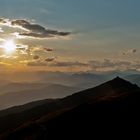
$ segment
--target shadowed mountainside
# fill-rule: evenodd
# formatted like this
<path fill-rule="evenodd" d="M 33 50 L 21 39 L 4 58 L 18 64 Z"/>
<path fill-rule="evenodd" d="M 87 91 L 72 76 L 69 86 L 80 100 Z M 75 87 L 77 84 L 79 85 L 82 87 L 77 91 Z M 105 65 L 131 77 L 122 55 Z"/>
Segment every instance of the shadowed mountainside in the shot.
<path fill-rule="evenodd" d="M 140 85 L 140 74 L 131 74 L 133 75 L 128 75 L 124 77 L 125 79 L 133 83 L 136 83 L 139 87 Z"/>
<path fill-rule="evenodd" d="M 52 139 L 56 137 L 59 138 L 66 138 L 65 136 L 72 138 L 76 136 L 82 137 L 85 136 L 92 136 L 92 138 L 98 135 L 100 137 L 97 133 L 101 133 L 114 130 L 114 134 L 118 134 L 122 129 L 127 130 L 128 126 L 133 125 L 138 121 L 139 115 L 139 109 L 140 101 L 139 103 L 140 95 L 140 88 L 136 85 L 135 85 L 118 77 L 97 87 L 85 90 L 64 98 L 62 99 L 53 100 L 49 101 L 47 100 L 35 102 L 33 103 L 34 105 L 29 104 L 22 106 L 0 112 L 1 116 L 0 121 L 0 125 L 1 139 L 11 139 L 9 138 L 16 139 Z M 119 127 L 118 131 L 115 130 Z M 21 107 L 23 109 L 20 111 Z M 10 112 L 8 115 L 8 110 Z"/>

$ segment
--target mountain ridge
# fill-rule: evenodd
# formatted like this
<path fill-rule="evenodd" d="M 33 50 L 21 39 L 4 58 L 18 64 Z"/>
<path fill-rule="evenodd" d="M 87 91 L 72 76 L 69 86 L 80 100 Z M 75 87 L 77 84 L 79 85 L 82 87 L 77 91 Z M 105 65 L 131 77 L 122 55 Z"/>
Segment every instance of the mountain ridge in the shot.
<path fill-rule="evenodd" d="M 107 124 L 104 121 L 104 119 L 110 123 L 113 119 L 122 120 L 119 122 L 125 121 L 124 119 L 125 117 L 129 118 L 133 114 L 135 115 L 139 113 L 137 110 L 139 109 L 140 89 L 137 85 L 131 83 L 118 77 L 100 85 L 94 88 L 88 89 L 74 94 L 61 99 L 55 100 L 45 104 L 45 102 L 41 105 L 31 108 L 19 113 L 16 113 L 0 118 L 0 123 L 4 124 L 0 126 L 5 127 L 1 132 L 2 136 L 4 135 L 3 132 L 10 131 L 6 136 L 15 138 L 22 139 L 26 138 L 29 136 L 35 136 L 35 135 L 39 136 L 43 139 L 45 139 L 45 133 L 42 129 L 42 124 L 44 129 L 47 129 L 48 137 L 50 137 L 54 134 L 58 135 L 60 133 L 62 136 L 62 131 L 69 130 L 66 134 L 74 136 L 74 131 L 78 130 L 77 135 L 81 134 L 78 132 L 82 132 L 81 124 L 83 124 L 85 133 L 87 132 L 85 128 L 87 128 L 90 124 L 97 126 L 98 122 L 102 126 L 101 122 Z M 6 128 L 5 123 L 4 122 L 9 119 L 12 119 L 8 123 Z M 26 130 L 29 130 L 30 133 L 26 134 Z M 13 126 L 8 127 L 9 123 Z M 104 118 L 103 120 L 100 120 L 102 116 Z M 31 131 L 33 127 L 35 130 Z M 73 126 L 71 125 L 75 125 L 75 129 Z M 73 130 L 70 134 L 70 132 L 73 128 Z M 41 137 L 40 133 L 43 133 Z"/>

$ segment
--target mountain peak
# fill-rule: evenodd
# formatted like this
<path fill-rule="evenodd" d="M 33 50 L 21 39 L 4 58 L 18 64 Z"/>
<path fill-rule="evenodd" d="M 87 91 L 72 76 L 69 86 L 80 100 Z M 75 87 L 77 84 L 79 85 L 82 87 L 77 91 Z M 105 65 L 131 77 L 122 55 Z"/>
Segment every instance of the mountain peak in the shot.
<path fill-rule="evenodd" d="M 118 76 L 111 81 L 116 82 L 127 82 L 128 84 L 128 81 L 127 81 L 122 78 Z M 130 83 L 130 82 L 129 81 L 129 83 Z"/>
<path fill-rule="evenodd" d="M 108 84 L 114 87 L 114 86 L 119 88 L 123 88 L 121 87 L 128 89 L 133 89 L 131 88 L 135 89 L 139 89 L 139 88 L 136 84 L 132 84 L 132 83 L 128 81 L 123 79 L 124 78 L 120 78 L 118 75 L 117 77 L 110 81 L 105 84 Z"/>
<path fill-rule="evenodd" d="M 118 76 L 115 78 L 113 79 L 123 80 L 125 79 L 123 79 Z"/>

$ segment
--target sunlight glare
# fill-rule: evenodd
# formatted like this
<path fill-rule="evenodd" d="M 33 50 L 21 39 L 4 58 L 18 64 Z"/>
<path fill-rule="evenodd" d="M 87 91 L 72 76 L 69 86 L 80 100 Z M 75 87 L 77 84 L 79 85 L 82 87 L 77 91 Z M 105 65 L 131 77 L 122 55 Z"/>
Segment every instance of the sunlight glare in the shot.
<path fill-rule="evenodd" d="M 5 41 L 5 42 L 3 46 L 5 50 L 7 53 L 11 53 L 15 51 L 16 49 L 16 45 L 13 40 L 9 40 Z"/>

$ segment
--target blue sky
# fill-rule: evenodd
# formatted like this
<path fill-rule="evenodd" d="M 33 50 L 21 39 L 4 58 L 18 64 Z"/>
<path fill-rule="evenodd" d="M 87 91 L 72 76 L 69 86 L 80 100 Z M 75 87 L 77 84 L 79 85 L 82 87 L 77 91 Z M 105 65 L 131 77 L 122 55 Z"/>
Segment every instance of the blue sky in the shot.
<path fill-rule="evenodd" d="M 90 27 L 97 26 L 116 25 L 130 25 L 135 24 L 140 22 L 139 15 L 140 10 L 139 7 L 140 3 L 139 0 L 108 0 L 87 0 L 85 3 L 85 0 L 76 0 L 78 1 L 73 0 L 69 1 L 65 0 L 16 0 L 1 0 L 0 9 L 1 15 L 11 18 L 12 17 L 18 18 L 24 17 L 33 18 L 38 20 L 44 23 L 48 21 L 52 22 L 52 24 L 57 24 L 57 26 L 60 22 L 61 24 L 66 26 L 75 24 L 74 25 L 83 23 L 86 27 L 88 23 L 89 28 Z M 46 9 L 46 14 L 45 12 Z"/>
<path fill-rule="evenodd" d="M 139 29 L 140 21 L 140 1 L 138 0 L 68 0 L 7 0 L 0 0 L 0 17 L 4 18 L 15 19 L 26 19 L 33 20 L 37 23 L 47 28 L 51 28 L 56 29 L 73 32 L 71 39 L 63 40 L 46 40 L 40 41 L 41 46 L 42 45 L 46 44 L 52 47 L 58 51 L 54 54 L 67 60 L 72 59 L 76 61 L 82 61 L 84 60 L 89 61 L 93 59 L 123 59 L 132 61 L 136 61 L 139 59 L 140 33 L 140 27 Z M 122 51 L 131 52 L 132 48 L 136 50 L 136 53 L 129 54 L 124 56 L 120 54 L 124 52 Z"/>

